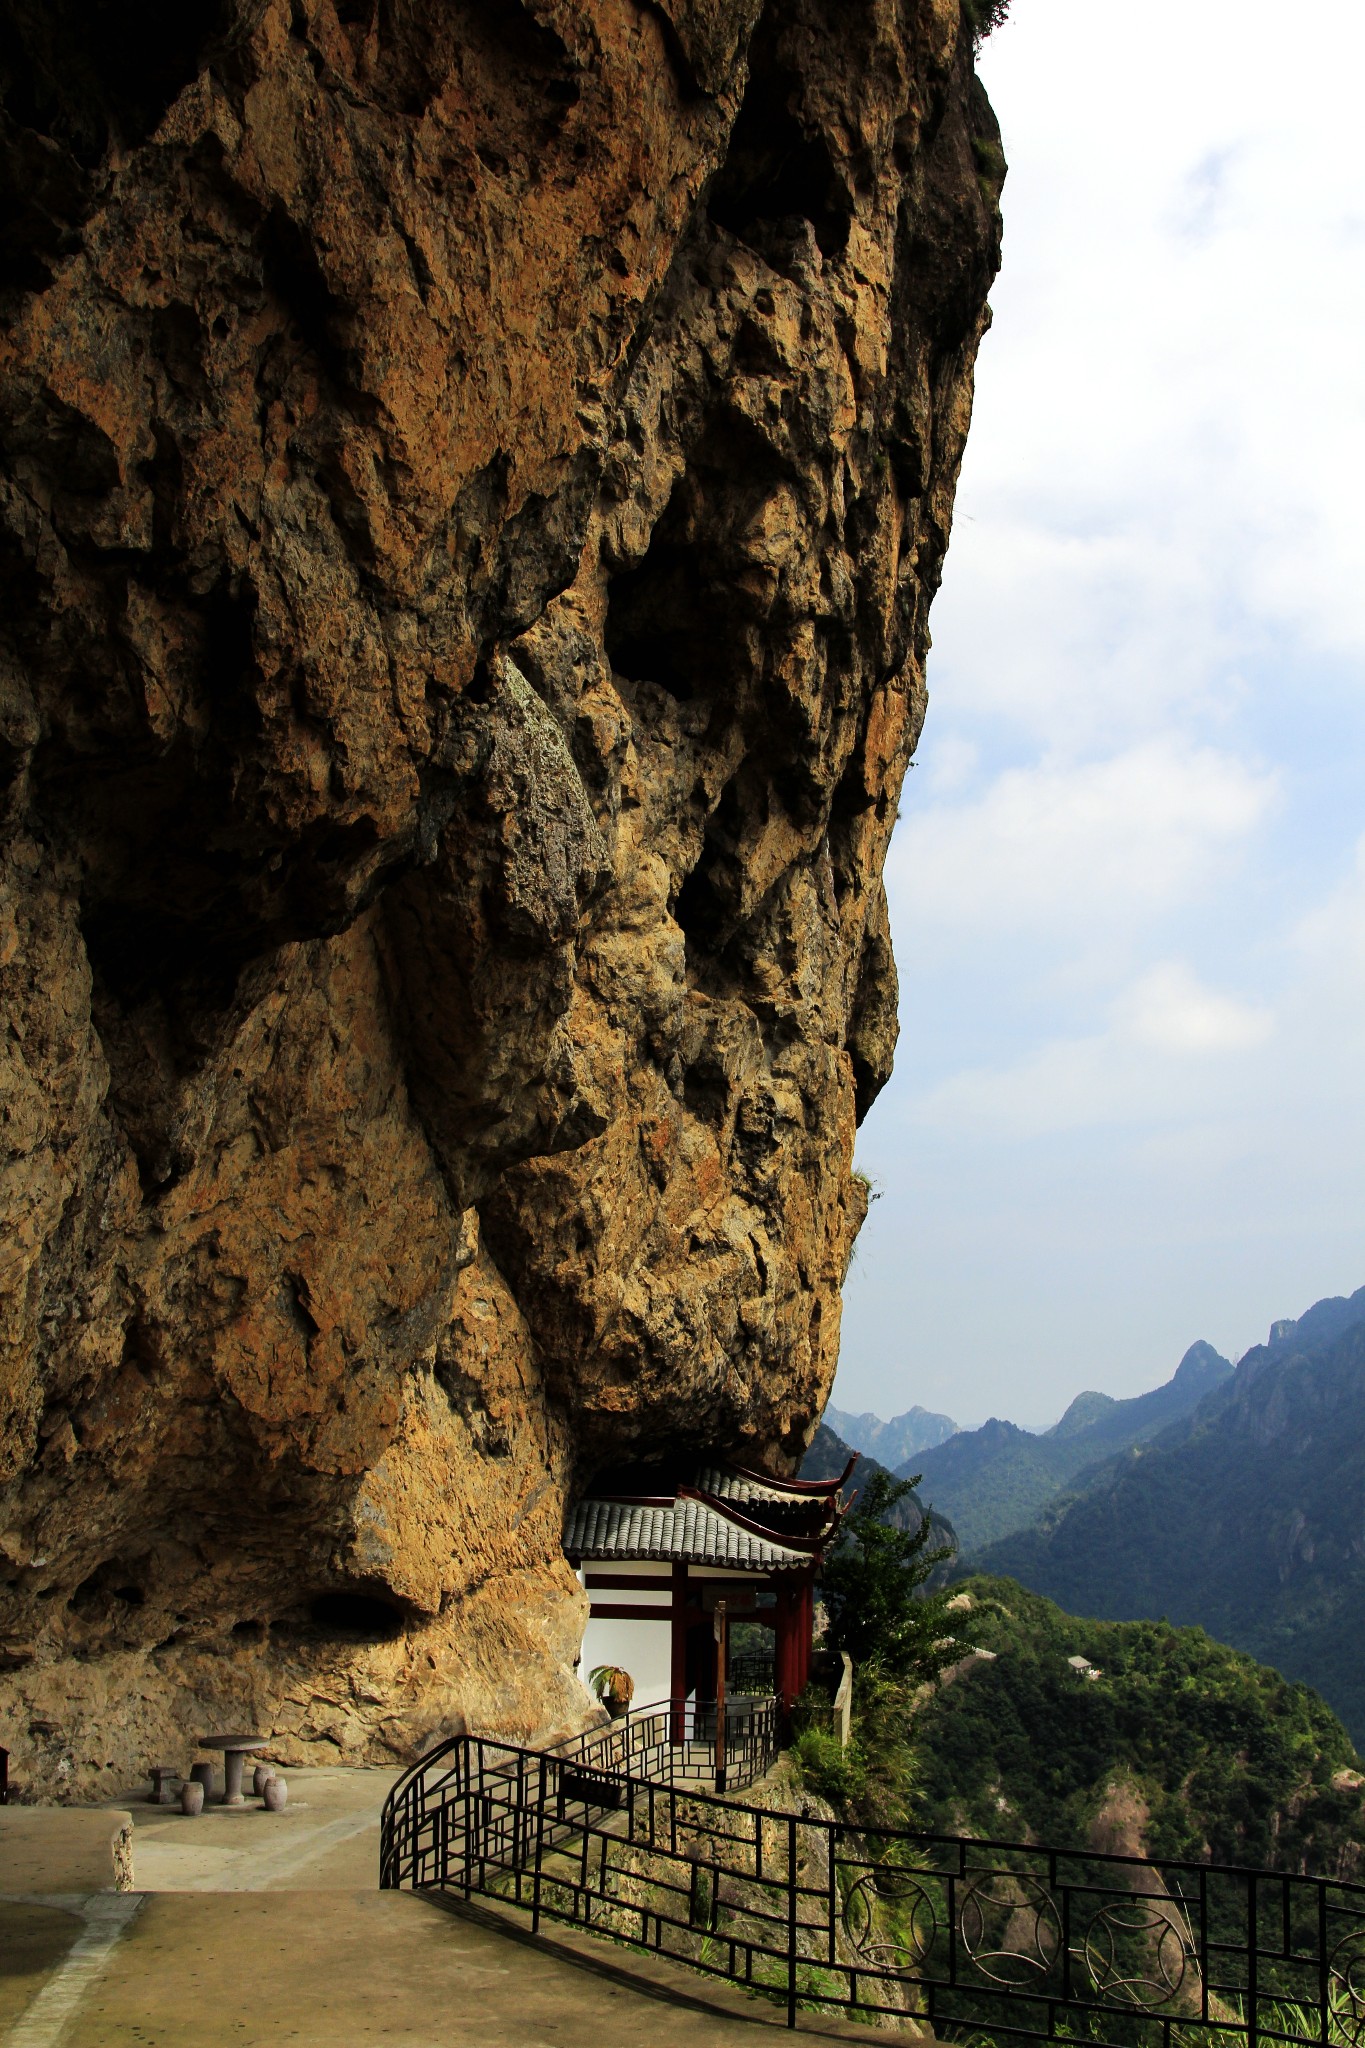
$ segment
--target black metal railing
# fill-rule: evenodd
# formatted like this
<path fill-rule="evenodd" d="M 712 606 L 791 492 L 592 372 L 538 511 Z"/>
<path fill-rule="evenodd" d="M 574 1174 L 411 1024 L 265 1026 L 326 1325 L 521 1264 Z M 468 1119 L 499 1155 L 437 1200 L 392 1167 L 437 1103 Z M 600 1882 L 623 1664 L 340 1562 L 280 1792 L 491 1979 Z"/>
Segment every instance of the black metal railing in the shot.
<path fill-rule="evenodd" d="M 642 1782 L 687 1792 L 748 1787 L 771 1766 L 778 1752 L 778 1703 L 771 1698 L 727 1701 L 724 1745 L 716 1749 L 716 1703 L 691 1700 L 650 1704 L 585 1733 L 535 1751 L 472 1736 L 453 1737 L 426 1754 L 399 1779 L 386 1799 L 381 1830 L 381 1888 L 450 1888 L 450 1845 L 460 1838 L 468 1858 L 495 1866 L 503 1837 L 511 1846 L 509 1867 L 519 1865 L 532 1806 L 552 1809 L 541 1826 L 541 1841 L 556 1842 L 579 1816 L 616 1812 L 623 1785 Z M 492 1846 L 478 1838 L 478 1828 L 487 1825 Z"/>
<path fill-rule="evenodd" d="M 775 1680 L 775 1660 L 772 1653 L 743 1651 L 731 1653 L 727 1671 L 727 1685 L 732 1694 L 762 1697 L 773 1693 Z"/>
<path fill-rule="evenodd" d="M 717 1710 L 715 1702 L 685 1700 L 648 1704 L 586 1734 L 565 1740 L 545 1753 L 563 1758 L 572 1757 L 613 1773 L 675 1786 L 715 1790 L 720 1769 L 720 1789 L 738 1790 L 751 1784 L 769 1768 L 778 1754 L 778 1707 L 775 1698 L 731 1697 L 726 1703 L 724 1744 L 717 1748 Z"/>
<path fill-rule="evenodd" d="M 1307 1876 L 898 1831 L 868 1836 L 840 1822 L 743 1804 L 714 1793 L 714 1719 L 674 1705 L 541 1752 L 468 1736 L 443 1744 L 397 1782 L 383 1813 L 381 1884 L 482 1895 L 529 1910 L 534 1929 L 546 1918 L 595 1928 L 785 2001 L 790 2025 L 803 2005 L 924 2018 L 941 2034 L 1027 2040 L 1077 2039 L 1112 2048 L 1211 2048 L 1219 2042 L 1365 2048 L 1365 1886 Z M 732 1785 L 769 1755 L 776 1715 L 765 1716 L 729 1768 Z"/>

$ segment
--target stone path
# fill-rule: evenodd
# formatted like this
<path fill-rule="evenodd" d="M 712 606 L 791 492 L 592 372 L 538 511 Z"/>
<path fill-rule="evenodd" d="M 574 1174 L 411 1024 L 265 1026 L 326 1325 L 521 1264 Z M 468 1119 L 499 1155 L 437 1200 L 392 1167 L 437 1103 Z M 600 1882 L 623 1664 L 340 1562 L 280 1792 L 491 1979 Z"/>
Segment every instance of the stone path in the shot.
<path fill-rule="evenodd" d="M 650 2048 L 756 2048 L 784 2032 L 782 2010 L 628 1949 L 563 1930 L 534 1941 L 521 1920 L 478 1905 L 468 1912 L 376 1887 L 379 1810 L 391 1773 L 341 1770 L 290 1773 L 290 1807 L 279 1817 L 255 1809 L 210 1809 L 193 1821 L 170 1809 L 133 1805 L 133 1892 L 115 1892 L 109 1845 L 120 1838 L 125 1814 L 90 1814 L 84 1828 L 54 1810 L 49 1834 L 63 1840 L 40 1856 L 31 1845 L 44 1828 L 42 1809 L 0 1809 L 0 2044 L 12 2048 L 364 2048 L 599 2048 L 606 2042 L 648 2043 Z M 801 2033 L 867 2043 L 866 2026 L 808 2020 Z M 89 1890 L 102 1852 L 109 1890 Z M 26 1867 L 41 1876 L 41 1891 L 24 1885 Z M 27 1816 L 20 1827 L 3 1823 L 15 1811 Z"/>

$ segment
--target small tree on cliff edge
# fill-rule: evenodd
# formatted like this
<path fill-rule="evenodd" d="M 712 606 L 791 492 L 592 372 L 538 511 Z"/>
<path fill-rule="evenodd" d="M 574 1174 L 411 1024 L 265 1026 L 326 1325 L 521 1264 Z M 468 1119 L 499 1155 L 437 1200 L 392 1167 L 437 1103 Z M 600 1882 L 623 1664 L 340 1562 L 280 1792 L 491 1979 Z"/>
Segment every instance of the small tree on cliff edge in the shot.
<path fill-rule="evenodd" d="M 946 1642 L 949 1629 L 945 1592 L 926 1594 L 921 1590 L 935 1567 L 953 1554 L 951 1546 L 929 1547 L 933 1531 L 927 1512 L 913 1531 L 890 1526 L 885 1517 L 913 1489 L 918 1480 L 897 1480 L 879 1470 L 870 1476 L 844 1523 L 839 1540 L 823 1566 L 820 1582 L 834 1648 L 847 1651 L 857 1664 L 875 1664 L 890 1677 L 919 1683 L 932 1680 L 955 1655 L 955 1646 Z"/>
<path fill-rule="evenodd" d="M 994 29 L 1002 25 L 1008 15 L 1011 0 L 962 0 L 962 9 L 972 35 L 974 54 L 979 52 L 981 45 Z"/>

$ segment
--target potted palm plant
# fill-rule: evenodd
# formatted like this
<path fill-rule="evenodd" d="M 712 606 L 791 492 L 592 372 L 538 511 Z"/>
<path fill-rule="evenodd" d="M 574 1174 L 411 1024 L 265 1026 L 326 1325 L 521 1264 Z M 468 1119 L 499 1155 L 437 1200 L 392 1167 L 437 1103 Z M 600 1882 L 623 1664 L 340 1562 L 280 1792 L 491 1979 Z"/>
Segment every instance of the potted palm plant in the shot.
<path fill-rule="evenodd" d="M 589 1684 L 613 1719 L 621 1718 L 627 1711 L 634 1694 L 634 1682 L 629 1673 L 619 1666 L 602 1665 L 593 1669 L 589 1677 Z"/>

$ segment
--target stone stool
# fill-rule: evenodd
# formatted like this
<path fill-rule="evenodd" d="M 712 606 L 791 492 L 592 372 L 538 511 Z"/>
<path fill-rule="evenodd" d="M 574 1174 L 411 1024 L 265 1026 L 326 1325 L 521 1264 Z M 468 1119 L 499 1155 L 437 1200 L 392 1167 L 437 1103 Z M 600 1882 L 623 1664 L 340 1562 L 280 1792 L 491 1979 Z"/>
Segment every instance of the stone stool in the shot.
<path fill-rule="evenodd" d="M 214 1782 L 214 1765 L 206 1760 L 194 1763 L 190 1775 L 190 1780 L 203 1786 L 206 1802 L 212 1798 Z"/>
<path fill-rule="evenodd" d="M 149 1772 L 152 1788 L 149 1803 L 160 1805 L 171 1805 L 176 1803 L 177 1794 L 174 1789 L 181 1781 L 181 1774 L 171 1767 L 151 1766 Z"/>

